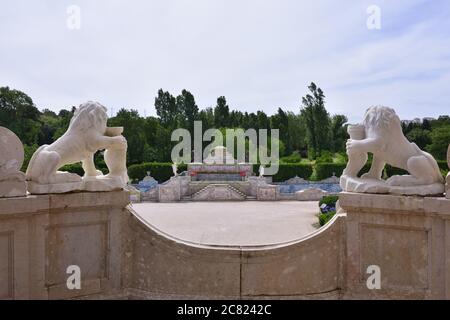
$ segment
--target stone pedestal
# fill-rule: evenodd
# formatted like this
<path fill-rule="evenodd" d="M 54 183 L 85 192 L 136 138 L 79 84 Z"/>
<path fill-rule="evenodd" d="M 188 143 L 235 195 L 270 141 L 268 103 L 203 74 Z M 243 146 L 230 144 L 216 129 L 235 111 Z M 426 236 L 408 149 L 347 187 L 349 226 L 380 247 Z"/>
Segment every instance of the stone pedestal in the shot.
<path fill-rule="evenodd" d="M 129 193 L 124 191 L 101 192 L 48 195 L 33 195 L 22 197 L 0 199 L 0 299 L 61 299 L 83 297 L 94 295 L 110 296 L 121 292 L 122 254 L 122 241 L 125 236 L 123 220 L 126 216 L 125 208 L 129 201 Z M 67 273 L 68 267 L 76 265 L 81 269 L 81 289 L 68 290 L 67 279 L 73 273 Z"/>
<path fill-rule="evenodd" d="M 396 299 L 412 298 L 423 299 L 450 299 L 450 200 L 440 197 L 423 197 L 365 194 L 342 192 L 340 196 L 339 205 L 347 214 L 346 226 L 347 234 L 346 279 L 345 298 L 373 298 Z M 380 289 L 369 289 L 367 282 L 373 271 L 373 266 L 380 268 Z"/>
<path fill-rule="evenodd" d="M 0 198 L 3 197 L 21 197 L 26 195 L 26 185 L 25 181 L 4 181 L 0 182 Z"/>

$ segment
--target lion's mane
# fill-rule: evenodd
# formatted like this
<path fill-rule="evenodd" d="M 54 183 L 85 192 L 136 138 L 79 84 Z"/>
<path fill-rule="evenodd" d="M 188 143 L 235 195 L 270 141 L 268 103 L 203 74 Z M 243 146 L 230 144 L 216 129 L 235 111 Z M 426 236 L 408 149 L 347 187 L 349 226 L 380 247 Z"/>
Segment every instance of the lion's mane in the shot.
<path fill-rule="evenodd" d="M 100 131 L 104 131 L 106 129 L 107 115 L 107 108 L 97 102 L 89 101 L 79 106 L 77 109 L 76 109 L 72 118 L 69 125 L 68 132 L 74 131 L 79 132 L 83 132 L 87 130 L 93 126 L 96 130 Z"/>

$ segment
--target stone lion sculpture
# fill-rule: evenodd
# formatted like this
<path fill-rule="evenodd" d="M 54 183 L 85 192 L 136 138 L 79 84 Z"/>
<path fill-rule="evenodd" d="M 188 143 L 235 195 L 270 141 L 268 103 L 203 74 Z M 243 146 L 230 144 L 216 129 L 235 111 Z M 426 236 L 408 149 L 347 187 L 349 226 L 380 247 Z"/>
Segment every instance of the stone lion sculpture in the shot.
<path fill-rule="evenodd" d="M 350 137 L 346 144 L 349 161 L 341 179 L 341 187 L 346 191 L 377 193 L 411 194 L 422 195 L 442 194 L 444 190 L 443 178 L 436 161 L 430 154 L 422 150 L 414 143 L 409 142 L 403 134 L 400 120 L 393 109 L 381 106 L 375 106 L 367 109 L 362 124 L 349 126 L 348 130 Z M 383 170 L 386 164 L 409 171 L 409 175 L 395 175 L 384 181 L 382 177 Z M 370 170 L 358 179 L 357 175 L 366 162 L 368 153 L 374 154 Z"/>
<path fill-rule="evenodd" d="M 121 136 L 122 128 L 107 128 L 107 108 L 96 102 L 90 101 L 81 105 L 76 109 L 66 132 L 52 144 L 39 147 L 33 155 L 26 172 L 26 177 L 28 181 L 28 188 L 31 193 L 62 193 L 76 190 L 105 191 L 124 187 L 128 180 L 126 165 L 126 155 L 127 143 L 125 138 Z M 103 176 L 101 171 L 96 170 L 94 159 L 95 152 L 105 149 L 105 161 L 110 171 L 108 175 Z M 57 170 L 65 165 L 76 163 L 81 161 L 85 173 L 83 178 L 76 174 Z"/>

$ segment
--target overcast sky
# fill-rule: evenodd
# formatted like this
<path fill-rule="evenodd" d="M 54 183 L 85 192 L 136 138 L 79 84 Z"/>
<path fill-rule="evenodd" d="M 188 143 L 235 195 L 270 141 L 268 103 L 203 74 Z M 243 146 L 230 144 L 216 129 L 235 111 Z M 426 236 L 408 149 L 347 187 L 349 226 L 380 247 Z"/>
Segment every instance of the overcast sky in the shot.
<path fill-rule="evenodd" d="M 378 104 L 394 107 L 402 119 L 450 114 L 450 1 L 394 0 L 378 1 L 222 0 L 130 0 L 42 1 L 0 0 L 0 85 L 21 90 L 30 95 L 40 109 L 49 108 L 55 111 L 90 100 L 96 100 L 115 111 L 122 107 L 137 109 L 143 115 L 155 115 L 154 99 L 159 88 L 178 94 L 185 88 L 193 93 L 200 108 L 214 106 L 218 96 L 225 95 L 231 108 L 246 111 L 263 110 L 271 115 L 278 107 L 298 112 L 309 83 L 313 81 L 325 91 L 326 106 L 330 113 L 344 113 L 352 120 L 359 120 L 368 106 Z M 381 9 L 381 29 L 368 29 L 366 23 L 369 16 L 366 9 L 374 3 Z M 80 30 L 67 28 L 68 13 L 67 7 L 76 4 L 80 9 Z"/>

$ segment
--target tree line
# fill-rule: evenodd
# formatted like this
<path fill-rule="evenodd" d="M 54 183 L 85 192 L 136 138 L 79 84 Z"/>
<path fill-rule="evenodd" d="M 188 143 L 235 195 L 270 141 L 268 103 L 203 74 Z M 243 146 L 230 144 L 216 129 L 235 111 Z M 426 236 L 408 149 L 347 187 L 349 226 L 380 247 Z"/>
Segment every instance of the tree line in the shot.
<path fill-rule="evenodd" d="M 346 130 L 347 116 L 339 114 L 332 115 L 326 110 L 324 93 L 316 84 L 312 83 L 308 87 L 308 93 L 303 96 L 299 104 L 298 112 L 285 111 L 280 106 L 275 114 L 269 115 L 262 110 L 255 112 L 246 112 L 230 108 L 224 96 L 218 96 L 215 107 L 201 108 L 197 105 L 193 94 L 186 89 L 176 96 L 162 89 L 157 92 L 154 103 L 157 116 L 142 117 L 136 109 L 121 108 L 116 115 L 108 119 L 108 126 L 124 126 L 124 135 L 128 142 L 128 165 L 148 162 L 171 162 L 171 148 L 178 142 L 171 142 L 171 132 L 177 128 L 184 128 L 190 131 L 192 138 L 194 121 L 200 120 L 204 131 L 210 128 L 225 129 L 269 129 L 279 129 L 280 149 L 281 161 L 298 162 L 302 159 L 333 162 L 339 154 L 341 159 L 345 159 L 345 142 L 348 136 Z M 26 93 L 6 87 L 0 87 L 0 125 L 8 128 L 17 134 L 24 144 L 27 162 L 36 148 L 40 145 L 52 143 L 66 131 L 75 108 L 71 107 L 55 112 L 46 107 L 40 110 Z M 403 130 L 407 137 L 421 148 L 427 150 L 439 159 L 444 159 L 450 138 L 450 117 L 441 115 L 437 120 L 403 124 Z"/>

